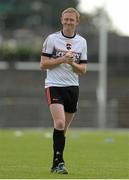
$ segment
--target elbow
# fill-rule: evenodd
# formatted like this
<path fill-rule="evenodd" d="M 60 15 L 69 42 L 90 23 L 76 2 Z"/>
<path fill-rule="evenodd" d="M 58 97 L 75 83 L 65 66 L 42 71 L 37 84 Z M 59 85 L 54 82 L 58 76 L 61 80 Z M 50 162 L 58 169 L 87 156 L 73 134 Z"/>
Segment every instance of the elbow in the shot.
<path fill-rule="evenodd" d="M 41 56 L 40 67 L 41 70 L 46 70 L 47 69 L 46 65 L 45 60 L 44 61 L 42 57 Z"/>
<path fill-rule="evenodd" d="M 42 62 L 40 62 L 40 69 L 43 70 L 44 70 L 44 66 Z"/>
<path fill-rule="evenodd" d="M 85 74 L 87 71 L 86 67 L 82 69 L 81 74 Z"/>
<path fill-rule="evenodd" d="M 87 72 L 85 68 L 82 73 L 83 74 L 85 74 Z"/>
<path fill-rule="evenodd" d="M 44 70 L 44 64 L 42 59 L 42 55 L 41 57 L 40 62 L 40 69 L 43 70 Z"/>
<path fill-rule="evenodd" d="M 82 75 L 86 73 L 86 70 L 84 68 L 81 72 Z"/>
<path fill-rule="evenodd" d="M 42 70 L 46 70 L 47 68 L 43 62 L 41 60 L 40 65 L 40 69 Z"/>
<path fill-rule="evenodd" d="M 45 61 L 43 57 L 44 56 L 41 56 L 40 63 L 40 69 L 42 70 L 46 70 L 46 66 L 45 68 L 46 64 L 45 66 Z"/>
<path fill-rule="evenodd" d="M 85 66 L 82 71 L 82 72 L 84 75 L 87 71 L 87 66 Z"/>
<path fill-rule="evenodd" d="M 84 75 L 86 72 L 87 71 L 82 71 L 78 74 L 80 75 Z"/>

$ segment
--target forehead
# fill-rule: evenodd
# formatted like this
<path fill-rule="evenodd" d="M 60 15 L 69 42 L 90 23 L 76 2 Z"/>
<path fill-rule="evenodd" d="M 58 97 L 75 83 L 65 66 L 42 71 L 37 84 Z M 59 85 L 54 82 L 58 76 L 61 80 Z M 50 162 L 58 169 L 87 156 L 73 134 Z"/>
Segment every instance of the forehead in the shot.
<path fill-rule="evenodd" d="M 71 18 L 76 19 L 76 13 L 72 12 L 68 12 L 64 13 L 62 17 L 65 18 Z"/>

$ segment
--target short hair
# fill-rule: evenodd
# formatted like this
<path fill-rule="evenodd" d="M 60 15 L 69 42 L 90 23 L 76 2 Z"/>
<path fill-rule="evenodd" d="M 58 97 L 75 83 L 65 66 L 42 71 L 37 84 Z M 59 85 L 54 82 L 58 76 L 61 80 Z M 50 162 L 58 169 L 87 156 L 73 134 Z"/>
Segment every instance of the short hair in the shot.
<path fill-rule="evenodd" d="M 63 9 L 62 16 L 64 15 L 64 14 L 68 12 L 71 13 L 75 13 L 76 15 L 77 21 L 80 21 L 80 14 L 75 8 L 69 7 L 71 8 L 68 8 L 64 10 Z"/>

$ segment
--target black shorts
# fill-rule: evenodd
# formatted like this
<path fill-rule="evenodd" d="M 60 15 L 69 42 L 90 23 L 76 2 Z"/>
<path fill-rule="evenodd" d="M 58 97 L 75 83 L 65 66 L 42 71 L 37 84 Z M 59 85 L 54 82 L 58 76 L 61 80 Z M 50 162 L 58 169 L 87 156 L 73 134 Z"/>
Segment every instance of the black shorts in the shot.
<path fill-rule="evenodd" d="M 45 93 L 47 97 L 48 102 L 49 106 L 50 104 L 54 104 L 59 103 L 57 104 L 62 104 L 64 107 L 65 112 L 73 113 L 77 111 L 77 106 L 79 94 L 79 87 L 77 86 L 71 86 L 67 87 L 49 87 L 45 89 Z"/>

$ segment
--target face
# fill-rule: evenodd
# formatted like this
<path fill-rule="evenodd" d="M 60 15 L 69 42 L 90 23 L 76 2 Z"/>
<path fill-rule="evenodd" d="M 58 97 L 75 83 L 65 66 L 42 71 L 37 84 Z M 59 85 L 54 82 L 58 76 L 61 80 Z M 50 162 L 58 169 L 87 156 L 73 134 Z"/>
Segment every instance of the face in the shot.
<path fill-rule="evenodd" d="M 77 20 L 76 14 L 74 13 L 67 12 L 66 14 L 65 12 L 61 18 L 61 22 L 63 26 L 63 29 L 69 31 L 74 31 L 79 22 Z"/>

